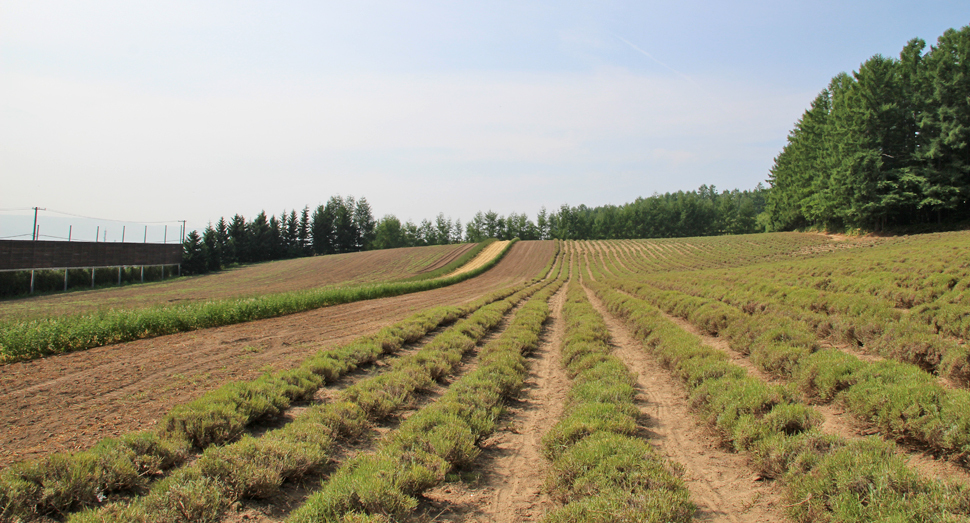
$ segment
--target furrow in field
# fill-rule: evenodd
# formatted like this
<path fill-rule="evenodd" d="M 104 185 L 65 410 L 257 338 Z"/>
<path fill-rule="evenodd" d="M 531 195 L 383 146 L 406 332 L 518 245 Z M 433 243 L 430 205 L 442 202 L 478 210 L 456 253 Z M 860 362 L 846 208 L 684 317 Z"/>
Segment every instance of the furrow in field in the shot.
<path fill-rule="evenodd" d="M 375 452 L 380 441 L 415 413 L 438 400 L 453 383 L 472 371 L 477 367 L 479 350 L 489 342 L 501 336 L 508 327 L 510 319 L 521 306 L 520 302 L 503 315 L 501 321 L 476 342 L 475 347 L 462 355 L 461 359 L 447 375 L 441 377 L 428 387 L 415 391 L 414 397 L 399 411 L 390 416 L 373 421 L 367 432 L 359 436 L 340 449 L 329 468 L 331 472 L 358 456 Z M 266 523 L 285 521 L 291 512 L 303 504 L 312 491 L 306 488 L 306 482 L 323 479 L 323 475 L 303 479 L 300 483 L 303 488 L 290 490 L 302 494 L 299 498 L 292 495 L 273 499 L 259 500 L 243 499 L 236 508 L 228 512 L 222 519 L 222 523 L 233 523 L 237 521 L 248 521 Z M 340 397 L 338 392 L 331 395 L 335 401 Z"/>
<path fill-rule="evenodd" d="M 608 312 L 599 299 L 587 288 L 587 294 L 595 309 L 603 316 L 615 345 L 615 353 L 637 376 L 637 389 L 642 398 L 639 406 L 649 417 L 646 432 L 651 443 L 659 448 L 668 458 L 684 466 L 684 479 L 698 508 L 695 519 L 699 521 L 722 522 L 763 521 L 784 521 L 780 490 L 771 482 L 765 480 L 749 466 L 747 457 L 726 450 L 719 443 L 720 437 L 692 413 L 688 395 L 682 384 L 673 378 L 654 356 L 645 351 L 641 343 L 633 337 L 628 328 Z"/>
<path fill-rule="evenodd" d="M 507 412 L 500 420 L 497 431 L 481 443 L 482 452 L 474 468 L 466 472 L 464 480 L 445 484 L 424 493 L 431 507 L 443 507 L 437 510 L 427 509 L 439 522 L 502 523 L 537 521 L 554 506 L 543 490 L 548 463 L 542 455 L 541 438 L 560 417 L 570 382 L 562 370 L 559 348 L 562 341 L 563 327 L 561 315 L 565 294 L 562 289 L 552 298 L 550 315 L 540 337 L 540 343 L 529 359 L 529 373 L 520 396 L 509 401 Z"/>
<path fill-rule="evenodd" d="M 273 497 L 279 490 L 279 480 L 300 480 L 320 464 L 302 468 L 290 463 L 309 455 L 312 463 L 320 463 L 320 451 L 326 455 L 325 462 L 333 458 L 334 440 L 339 448 L 344 436 L 357 437 L 382 431 L 366 426 L 371 423 L 397 419 L 421 397 L 420 392 L 431 391 L 427 397 L 433 396 L 435 381 L 443 379 L 459 367 L 463 355 L 474 349 L 476 343 L 501 322 L 504 315 L 523 296 L 536 291 L 534 285 L 508 299 L 485 306 L 457 323 L 412 356 L 402 359 L 388 371 L 343 390 L 336 403 L 316 405 L 288 424 L 256 438 L 243 439 L 224 448 L 212 448 L 197 462 L 173 474 L 173 482 L 157 484 L 145 498 L 140 499 L 130 508 L 115 506 L 101 512 L 80 515 L 75 521 L 109 520 L 118 521 L 141 517 L 164 518 L 179 514 L 178 520 L 192 520 L 202 517 L 208 520 L 226 512 L 227 504 L 237 500 Z M 253 465 L 283 471 L 281 478 L 267 485 L 260 470 L 234 469 L 246 465 L 246 455 L 255 452 Z M 202 493 L 191 500 L 191 508 L 185 509 L 179 484 L 186 481 L 197 483 Z M 315 442 L 308 447 L 306 438 L 320 438 L 309 434 L 315 426 L 329 436 L 321 447 Z"/>
<path fill-rule="evenodd" d="M 967 512 L 967 491 L 948 483 L 919 476 L 907 467 L 892 445 L 875 438 L 849 439 L 819 433 L 816 428 L 822 420 L 815 410 L 798 402 L 787 387 L 770 385 L 746 375 L 742 369 L 725 361 L 724 353 L 706 346 L 694 336 L 670 322 L 649 303 L 621 294 L 598 284 L 594 290 L 636 333 L 691 390 L 692 402 L 734 447 L 747 451 L 764 475 L 784 479 L 787 513 L 797 521 L 844 520 L 854 513 L 853 519 L 869 520 L 878 514 L 891 519 L 900 517 L 933 519 L 932 514 L 950 513 L 964 517 Z"/>
<path fill-rule="evenodd" d="M 4 366 L 3 389 L 0 394 L 0 466 L 57 451 L 85 449 L 104 437 L 152 427 L 174 405 L 185 403 L 230 381 L 254 379 L 268 369 L 280 370 L 293 368 L 314 351 L 343 344 L 361 335 L 370 334 L 417 311 L 434 306 L 465 303 L 490 292 L 532 278 L 552 257 L 556 245 L 551 242 L 518 242 L 494 268 L 480 276 L 446 288 L 395 297 L 352 303 L 271 319 L 120 344 Z"/>
<path fill-rule="evenodd" d="M 897 446 L 899 453 L 909 466 L 925 477 L 930 479 L 961 482 L 970 485 L 970 471 L 952 461 L 936 457 L 929 451 L 902 441 Z M 823 416 L 821 428 L 824 433 L 837 435 L 847 439 L 861 439 L 867 436 L 879 435 L 880 431 L 838 405 L 830 404 L 814 404 L 813 408 Z M 701 329 L 681 318 L 663 312 L 664 317 L 686 331 L 696 336 L 706 345 L 725 353 L 731 362 L 743 368 L 751 375 L 766 383 L 773 384 L 782 384 L 786 382 L 768 373 L 752 362 L 750 358 L 732 349 L 726 340 L 705 334 Z M 845 348 L 840 348 L 845 352 L 865 361 L 883 361 L 883 358 L 862 353 Z"/>
<path fill-rule="evenodd" d="M 342 465 L 302 507 L 290 515 L 288 521 L 299 522 L 358 519 L 380 515 L 389 516 L 395 520 L 411 519 L 421 493 L 441 483 L 453 468 L 468 466 L 478 454 L 477 441 L 491 432 L 504 400 L 517 390 L 523 377 L 523 353 L 534 347 L 545 315 L 546 301 L 554 288 L 542 289 L 534 287 L 518 296 L 533 296 L 516 314 L 508 329 L 481 349 L 479 366 L 452 385 L 440 399 L 423 408 L 381 439 L 375 452 L 360 454 Z"/>

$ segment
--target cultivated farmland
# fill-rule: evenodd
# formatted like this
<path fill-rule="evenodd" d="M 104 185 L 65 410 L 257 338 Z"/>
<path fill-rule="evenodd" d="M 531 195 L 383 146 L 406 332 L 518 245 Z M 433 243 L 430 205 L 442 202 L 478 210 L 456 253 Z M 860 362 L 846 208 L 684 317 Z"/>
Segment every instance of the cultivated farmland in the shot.
<path fill-rule="evenodd" d="M 891 238 L 840 238 L 797 233 L 660 240 L 514 243 L 499 264 L 474 278 L 442 288 L 334 306 L 274 318 L 118 344 L 3 366 L 0 400 L 3 422 L 0 504 L 4 517 L 64 521 L 570 521 L 965 521 L 969 519 L 970 384 L 970 234 L 964 232 Z"/>
<path fill-rule="evenodd" d="M 89 312 L 105 309 L 132 309 L 176 303 L 193 302 L 288 292 L 331 286 L 361 284 L 404 279 L 435 270 L 446 265 L 472 248 L 476 244 L 457 244 L 440 246 L 403 248 L 311 257 L 245 266 L 208 275 L 121 287 L 112 287 L 82 292 L 76 292 L 40 297 L 0 301 L 0 321 L 17 321 L 32 318 Z"/>

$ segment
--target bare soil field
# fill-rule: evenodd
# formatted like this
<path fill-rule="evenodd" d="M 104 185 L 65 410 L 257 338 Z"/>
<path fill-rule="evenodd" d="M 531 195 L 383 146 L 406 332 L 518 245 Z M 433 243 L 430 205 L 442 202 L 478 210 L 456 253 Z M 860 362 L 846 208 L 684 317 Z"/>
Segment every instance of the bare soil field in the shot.
<path fill-rule="evenodd" d="M 113 308 L 140 308 L 173 303 L 199 301 L 294 291 L 336 285 L 369 283 L 410 277 L 443 267 L 472 248 L 476 244 L 462 244 L 392 249 L 309 257 L 249 265 L 213 274 L 142 284 L 0 301 L 0 321 L 15 321 L 34 317 L 73 314 Z"/>
<path fill-rule="evenodd" d="M 291 369 L 314 352 L 370 334 L 415 312 L 432 306 L 461 304 L 508 285 L 532 279 L 552 258 L 556 245 L 550 241 L 527 241 L 516 243 L 496 267 L 473 279 L 445 288 L 395 297 L 345 304 L 282 317 L 131 342 L 4 366 L 0 381 L 0 466 L 58 451 L 88 448 L 102 438 L 151 427 L 174 405 L 185 403 L 231 380 L 253 379 L 268 369 Z"/>

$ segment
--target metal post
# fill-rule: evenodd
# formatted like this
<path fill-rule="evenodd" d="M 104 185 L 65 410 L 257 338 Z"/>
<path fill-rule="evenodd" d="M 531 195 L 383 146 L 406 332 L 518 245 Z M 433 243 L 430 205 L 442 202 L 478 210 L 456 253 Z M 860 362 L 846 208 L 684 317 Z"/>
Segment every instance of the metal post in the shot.
<path fill-rule="evenodd" d="M 93 266 L 91 269 L 91 288 L 94 288 L 95 286 L 95 269 Z"/>
<path fill-rule="evenodd" d="M 100 226 L 98 226 L 96 230 L 96 242 L 98 242 L 98 238 L 100 237 Z"/>
<path fill-rule="evenodd" d="M 123 226 L 123 229 L 121 241 L 122 243 L 124 242 L 125 234 L 125 227 L 127 226 Z"/>
<path fill-rule="evenodd" d="M 178 267 L 178 276 L 182 275 L 181 274 L 180 270 L 181 268 L 181 264 L 179 264 Z"/>
<path fill-rule="evenodd" d="M 30 287 L 30 294 L 34 294 L 34 288 L 35 272 L 32 268 L 31 272 Z"/>
<path fill-rule="evenodd" d="M 69 269 L 67 268 L 65 268 L 64 283 L 64 291 L 67 291 L 68 287 L 68 275 Z"/>
<path fill-rule="evenodd" d="M 163 240 L 163 243 L 167 243 L 167 225 L 165 225 Z"/>
<path fill-rule="evenodd" d="M 120 265 L 118 268 L 118 285 L 120 286 L 122 282 L 122 268 Z"/>
<path fill-rule="evenodd" d="M 145 227 L 144 238 L 144 239 L 143 243 L 147 243 L 147 224 Z"/>
<path fill-rule="evenodd" d="M 181 231 L 180 235 L 181 237 L 181 242 L 184 242 L 185 237 L 186 221 L 188 220 L 181 220 Z"/>
<path fill-rule="evenodd" d="M 33 241 L 36 241 L 38 239 L 37 230 L 37 226 L 38 210 L 46 210 L 46 208 L 42 208 L 34 207 L 35 214 L 34 217 L 34 223 L 33 232 L 34 234 Z"/>
<path fill-rule="evenodd" d="M 103 241 L 106 242 L 106 231 L 104 231 L 104 237 Z"/>
<path fill-rule="evenodd" d="M 141 283 L 144 283 L 144 266 L 141 266 Z"/>
<path fill-rule="evenodd" d="M 72 231 L 72 225 L 69 225 L 69 234 L 68 241 L 71 241 Z"/>

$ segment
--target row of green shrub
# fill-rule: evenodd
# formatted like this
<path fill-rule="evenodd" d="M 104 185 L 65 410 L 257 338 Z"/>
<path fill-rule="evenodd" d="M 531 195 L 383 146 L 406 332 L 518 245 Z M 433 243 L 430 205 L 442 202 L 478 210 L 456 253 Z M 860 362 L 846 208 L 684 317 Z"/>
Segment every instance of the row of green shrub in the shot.
<path fill-rule="evenodd" d="M 917 365 L 926 370 L 946 377 L 963 386 L 970 384 L 970 349 L 953 338 L 939 335 L 937 327 L 928 325 L 926 319 L 920 315 L 901 311 L 884 299 L 868 294 L 854 294 L 838 291 L 823 291 L 784 281 L 774 281 L 759 269 L 758 274 L 738 271 L 717 271 L 669 276 L 662 279 L 652 277 L 642 280 L 658 287 L 722 301 L 751 314 L 766 312 L 787 317 L 811 326 L 819 338 L 860 347 L 862 351 Z"/>
<path fill-rule="evenodd" d="M 105 439 L 90 450 L 74 454 L 62 453 L 12 466 L 0 474 L 0 515 L 26 517 L 37 514 L 63 513 L 99 503 L 106 495 L 124 491 L 137 491 L 146 487 L 150 480 L 172 467 L 182 464 L 192 453 L 192 448 L 201 449 L 237 438 L 248 424 L 259 418 L 280 413 L 293 401 L 310 396 L 323 385 L 331 382 L 360 366 L 369 364 L 461 316 L 465 316 L 494 301 L 504 299 L 526 287 L 522 284 L 494 292 L 462 307 L 443 307 L 420 312 L 400 322 L 338 348 L 323 350 L 307 359 L 296 369 L 267 374 L 251 381 L 229 383 L 187 404 L 176 406 L 165 416 L 158 430 Z"/>
<path fill-rule="evenodd" d="M 799 322 L 767 312 L 751 316 L 718 301 L 691 296 L 674 291 L 661 291 L 651 286 L 632 283 L 620 283 L 620 287 L 714 334 L 726 338 L 734 349 L 750 356 L 753 362 L 764 369 L 797 385 L 804 394 L 818 402 L 839 401 L 846 409 L 890 436 L 918 444 L 952 456 L 964 462 L 970 457 L 970 391 L 948 389 L 939 384 L 936 378 L 915 366 L 890 360 L 868 362 L 836 349 L 820 348 L 814 332 Z"/>
<path fill-rule="evenodd" d="M 267 498 L 277 494 L 284 481 L 297 479 L 321 470 L 331 459 L 334 445 L 348 438 L 358 437 L 369 431 L 372 422 L 394 414 L 411 403 L 417 393 L 432 386 L 435 381 L 453 370 L 464 354 L 473 349 L 477 341 L 498 324 L 508 310 L 538 288 L 535 284 L 518 291 L 510 297 L 481 307 L 433 339 L 417 352 L 393 362 L 387 371 L 359 382 L 343 390 L 334 402 L 311 407 L 284 427 L 270 431 L 258 438 L 247 436 L 229 445 L 209 447 L 197 461 L 172 473 L 169 477 L 155 484 L 146 495 L 73 514 L 67 521 L 80 522 L 218 521 L 232 503 L 245 498 Z M 187 487 L 192 496 L 185 495 Z"/>
<path fill-rule="evenodd" d="M 564 505 L 542 519 L 547 523 L 581 523 L 686 522 L 691 520 L 696 509 L 683 482 L 677 475 L 675 465 L 669 463 L 637 435 L 639 410 L 634 403 L 636 379 L 619 359 L 611 354 L 610 336 L 602 317 L 591 306 L 581 285 L 574 279 L 569 286 L 563 312 L 565 331 L 561 349 L 562 363 L 573 382 L 565 407 L 563 418 L 544 436 L 542 441 L 546 457 L 552 461 L 546 487 L 553 499 Z"/>
<path fill-rule="evenodd" d="M 160 430 L 142 432 L 104 440 L 90 450 L 74 454 L 59 453 L 40 459 L 14 465 L 0 474 L 0 496 L 4 509 L 0 514 L 24 517 L 36 514 L 63 513 L 99 503 L 104 496 L 123 491 L 135 491 L 145 488 L 150 480 L 172 467 L 182 464 L 192 453 L 192 447 L 200 449 L 238 437 L 248 423 L 262 416 L 279 413 L 294 400 L 312 395 L 324 382 L 331 382 L 358 366 L 376 360 L 380 355 L 396 350 L 405 343 L 449 320 L 453 321 L 458 311 L 454 308 L 439 308 L 417 314 L 395 325 L 336 349 L 321 351 L 306 361 L 298 369 L 268 374 L 249 382 L 232 382 L 189 403 L 174 407 L 163 420 Z"/>
<path fill-rule="evenodd" d="M 589 283 L 591 287 L 612 313 L 622 318 L 651 351 L 685 383 L 693 407 L 737 450 L 749 452 L 762 476 L 782 479 L 786 493 L 786 506 L 793 519 L 802 522 L 929 521 L 963 521 L 970 513 L 970 492 L 961 485 L 952 485 L 922 478 L 907 467 L 892 443 L 871 437 L 848 441 L 838 436 L 824 434 L 819 429 L 821 415 L 798 400 L 796 390 L 790 386 L 769 385 L 748 376 L 743 369 L 730 363 L 724 353 L 703 345 L 698 338 L 677 327 L 650 303 L 615 290 L 601 283 Z"/>
<path fill-rule="evenodd" d="M 512 242 L 491 262 L 473 271 L 452 277 L 417 281 L 390 282 L 352 287 L 330 288 L 265 295 L 247 298 L 237 298 L 133 310 L 108 310 L 73 316 L 47 318 L 0 325 L 0 364 L 31 359 L 52 354 L 82 350 L 104 345 L 206 328 L 216 327 L 285 315 L 343 303 L 388 297 L 434 289 L 454 284 L 479 275 L 493 267 L 511 249 Z"/>
<path fill-rule="evenodd" d="M 420 493 L 444 481 L 448 472 L 472 463 L 479 453 L 478 442 L 493 431 L 505 401 L 519 390 L 527 373 L 525 356 L 538 346 L 541 328 L 548 314 L 548 299 L 562 283 L 557 278 L 535 294 L 517 313 L 503 334 L 483 347 L 479 353 L 477 368 L 457 381 L 435 402 L 414 414 L 383 439 L 375 452 L 360 454 L 340 467 L 287 521 L 294 522 L 384 522 L 399 521 L 409 516 L 417 506 Z"/>
<path fill-rule="evenodd" d="M 727 293 L 738 300 L 747 299 L 750 307 L 766 307 L 765 299 L 776 295 L 785 304 L 798 306 L 817 327 L 821 336 L 837 336 L 849 343 L 864 342 L 865 350 L 917 364 L 931 371 L 940 366 L 939 374 L 950 377 L 964 384 L 970 381 L 966 349 L 953 337 L 966 339 L 970 334 L 970 268 L 966 232 L 883 239 L 867 250 L 857 247 L 844 253 L 835 253 L 820 257 L 759 265 L 757 271 L 720 270 L 701 273 L 675 273 L 669 282 L 679 287 L 688 286 L 711 293 Z M 641 257 L 632 261 L 625 257 L 623 262 L 638 270 L 652 260 Z M 840 245 L 855 246 L 859 241 L 851 241 Z M 959 352 L 956 356 L 947 354 L 955 350 Z M 680 289 L 694 294 L 694 290 Z"/>

